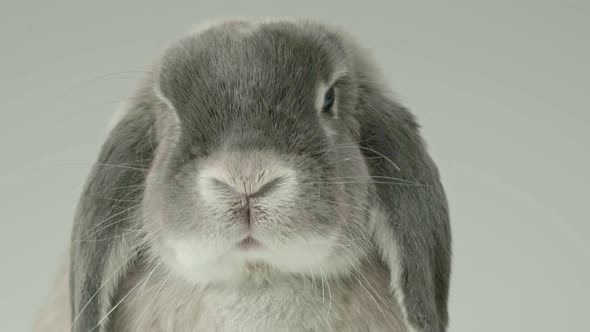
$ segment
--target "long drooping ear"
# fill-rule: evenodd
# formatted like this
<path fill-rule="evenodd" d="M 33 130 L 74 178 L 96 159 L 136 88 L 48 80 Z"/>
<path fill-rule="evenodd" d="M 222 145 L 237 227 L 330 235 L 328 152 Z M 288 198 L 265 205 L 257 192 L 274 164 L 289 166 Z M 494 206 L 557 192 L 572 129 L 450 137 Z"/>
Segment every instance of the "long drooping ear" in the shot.
<path fill-rule="evenodd" d="M 359 103 L 361 134 L 360 143 L 362 152 L 365 154 L 371 176 L 375 185 L 374 211 L 377 211 L 374 221 L 376 239 L 382 253 L 384 260 L 391 270 L 391 282 L 392 290 L 400 303 L 409 331 L 428 332 L 442 332 L 446 330 L 448 320 L 447 307 L 451 258 L 451 240 L 447 200 L 439 179 L 438 170 L 428 154 L 413 116 L 405 109 L 377 87 L 363 83 Z"/>
<path fill-rule="evenodd" d="M 88 179 L 80 200 L 72 234 L 71 253 L 70 289 L 72 318 L 72 331 L 77 332 L 97 331 L 108 331 L 108 317 L 115 307 L 114 298 L 118 285 L 129 268 L 137 258 L 140 252 L 141 228 L 138 217 L 147 171 L 152 159 L 155 144 L 153 104 L 145 97 L 140 97 L 111 131 L 109 137 L 103 146 L 98 159 Z"/>

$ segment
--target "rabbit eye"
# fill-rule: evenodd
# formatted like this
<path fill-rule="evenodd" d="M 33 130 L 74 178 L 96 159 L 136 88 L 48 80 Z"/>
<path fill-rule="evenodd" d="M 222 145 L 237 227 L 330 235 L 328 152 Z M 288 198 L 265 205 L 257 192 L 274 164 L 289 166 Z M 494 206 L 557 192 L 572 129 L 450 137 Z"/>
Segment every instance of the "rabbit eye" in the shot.
<path fill-rule="evenodd" d="M 325 94 L 322 108 L 322 112 L 326 112 L 326 113 L 330 112 L 332 108 L 335 101 L 335 97 L 336 97 L 334 88 L 330 87 Z"/>

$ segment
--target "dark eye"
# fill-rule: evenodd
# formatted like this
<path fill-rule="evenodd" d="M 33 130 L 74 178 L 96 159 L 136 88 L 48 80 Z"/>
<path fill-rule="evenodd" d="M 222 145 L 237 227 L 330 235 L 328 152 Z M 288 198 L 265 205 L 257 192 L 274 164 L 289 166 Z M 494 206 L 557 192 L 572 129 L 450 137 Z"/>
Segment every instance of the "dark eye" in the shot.
<path fill-rule="evenodd" d="M 335 91 L 333 87 L 330 87 L 325 94 L 322 108 L 322 112 L 330 112 L 332 108 L 335 101 Z"/>

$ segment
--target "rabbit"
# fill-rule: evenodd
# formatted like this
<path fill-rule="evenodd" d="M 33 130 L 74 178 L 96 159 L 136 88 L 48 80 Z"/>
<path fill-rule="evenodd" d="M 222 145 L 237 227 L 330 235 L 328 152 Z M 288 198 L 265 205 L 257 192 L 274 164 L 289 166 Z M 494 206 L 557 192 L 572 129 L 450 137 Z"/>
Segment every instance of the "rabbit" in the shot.
<path fill-rule="evenodd" d="M 448 325 L 447 307 L 451 266 L 451 239 L 448 205 L 437 167 L 429 155 L 415 117 L 395 99 L 370 56 L 349 34 L 329 24 L 305 19 L 236 18 L 204 24 L 172 43 L 142 81 L 129 106 L 110 132 L 81 195 L 73 228 L 69 263 L 58 285 L 58 296 L 45 310 L 69 308 L 52 321 L 45 319 L 40 330 L 105 331 L 352 331 L 445 332 Z"/>

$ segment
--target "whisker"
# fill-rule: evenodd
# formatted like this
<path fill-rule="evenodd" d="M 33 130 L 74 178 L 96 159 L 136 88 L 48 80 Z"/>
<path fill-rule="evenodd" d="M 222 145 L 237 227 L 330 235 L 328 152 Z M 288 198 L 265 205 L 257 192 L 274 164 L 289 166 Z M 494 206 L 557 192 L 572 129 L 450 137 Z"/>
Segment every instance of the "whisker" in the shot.
<path fill-rule="evenodd" d="M 89 195 L 93 196 L 106 200 L 116 202 L 127 202 L 134 203 L 141 202 L 142 200 L 142 198 L 130 199 L 126 199 L 114 197 L 108 197 L 100 194 L 94 193 L 89 193 Z"/>
<path fill-rule="evenodd" d="M 373 287 L 371 284 L 360 271 L 358 271 L 358 275 L 366 282 L 368 286 L 382 303 L 383 304 L 387 307 L 389 306 L 387 303 L 379 294 Z"/>
<path fill-rule="evenodd" d="M 133 215 L 127 217 L 119 219 L 104 226 L 94 231 L 90 234 L 88 234 L 82 237 L 81 240 L 83 242 L 87 241 L 88 239 L 104 230 L 119 224 L 123 222 L 137 218 L 137 216 Z"/>
<path fill-rule="evenodd" d="M 82 235 L 82 238 L 85 238 L 92 231 L 106 222 L 107 222 L 120 215 L 121 215 L 141 206 L 141 204 L 137 204 L 116 213 L 110 216 L 96 224 L 86 231 L 84 235 Z M 103 230 L 104 228 L 100 229 Z"/>
<path fill-rule="evenodd" d="M 390 163 L 397 171 L 401 172 L 401 168 L 392 160 L 388 157 L 384 155 L 380 152 L 376 150 L 369 148 L 361 146 L 359 146 L 359 149 L 364 150 L 375 153 L 376 154 L 380 156 Z"/>
<path fill-rule="evenodd" d="M 139 318 L 140 319 L 137 326 L 136 332 L 140 331 L 140 328 L 143 323 L 144 317 L 148 310 L 154 303 L 156 301 L 159 294 L 162 290 L 169 279 L 173 274 L 173 273 L 171 270 L 163 281 L 153 297 L 154 297 L 153 301 L 148 304 L 142 313 Z"/>
<path fill-rule="evenodd" d="M 66 90 L 62 93 L 64 97 L 72 92 L 76 89 L 80 88 L 92 83 L 99 82 L 106 79 L 118 79 L 116 76 L 133 74 L 142 74 L 144 75 L 154 73 L 150 71 L 138 70 L 129 70 L 127 71 L 122 71 L 109 73 L 98 75 L 81 82 Z M 131 79 L 139 79 L 137 77 Z"/>
<path fill-rule="evenodd" d="M 401 182 L 387 181 L 382 181 L 368 180 L 367 182 L 375 184 L 382 184 L 395 185 L 409 187 L 432 187 L 431 185 L 425 184 L 418 184 Z M 303 182 L 306 184 L 330 184 L 339 185 L 352 184 L 363 183 L 366 181 L 320 181 L 316 182 Z"/>
<path fill-rule="evenodd" d="M 328 179 L 372 179 L 391 180 L 398 181 L 407 183 L 412 184 L 418 184 L 422 185 L 422 183 L 420 183 L 402 178 L 397 177 L 385 176 L 374 175 L 370 175 L 362 176 L 364 175 L 361 175 L 357 176 L 346 176 L 328 177 Z"/>
<path fill-rule="evenodd" d="M 118 238 L 122 238 L 128 235 L 135 233 L 141 234 L 143 231 L 139 229 L 135 230 L 126 230 L 124 233 L 120 234 L 110 237 L 98 239 L 86 239 L 74 240 L 78 243 L 91 242 L 99 242 L 113 240 Z"/>
<path fill-rule="evenodd" d="M 342 206 L 345 206 L 350 208 L 355 209 L 362 212 L 370 213 L 373 212 L 369 209 L 365 207 L 361 206 L 356 206 L 354 205 L 341 202 L 333 201 L 321 198 L 316 198 L 315 202 L 316 201 L 319 201 L 327 203 L 334 204 Z"/>
<path fill-rule="evenodd" d="M 127 189 L 135 189 L 144 188 L 146 184 L 142 183 L 141 184 L 137 184 L 124 186 L 116 187 L 106 191 L 102 191 L 103 194 L 113 192 L 122 190 Z"/>
<path fill-rule="evenodd" d="M 95 163 L 95 165 L 104 167 L 108 167 L 119 168 L 127 170 L 133 170 L 145 172 L 146 171 L 150 169 L 147 167 L 138 167 L 132 166 L 111 164 L 101 163 Z M 139 165 L 142 166 L 144 165 Z"/>
<path fill-rule="evenodd" d="M 159 267 L 160 263 L 158 263 L 151 271 L 148 275 L 143 277 L 136 285 L 132 287 L 130 291 L 117 303 L 108 311 L 102 319 L 100 319 L 96 326 L 95 326 L 89 331 L 91 332 L 93 331 L 103 323 L 108 317 L 126 298 L 143 282 L 143 287 L 144 289 L 147 284 L 147 283 L 157 268 Z"/>
<path fill-rule="evenodd" d="M 353 273 L 351 273 L 351 277 L 352 276 L 359 282 L 359 286 L 360 285 L 375 304 L 384 317 L 385 317 L 385 312 L 384 312 L 379 304 L 373 296 L 369 291 L 364 285 L 358 277 Z"/>
<path fill-rule="evenodd" d="M 127 265 L 131 259 L 135 256 L 135 252 L 133 252 L 124 262 L 124 263 L 119 266 L 108 278 L 104 280 L 102 284 L 97 290 L 90 298 L 88 301 L 82 308 L 75 317 L 72 322 L 68 331 L 70 331 L 74 325 L 78 320 L 84 312 L 85 310 L 93 300 L 99 293 L 108 283 L 114 276 L 118 274 L 120 269 Z"/>
<path fill-rule="evenodd" d="M 320 272 L 322 279 L 326 279 L 326 283 L 328 291 L 329 297 L 329 303 L 327 315 L 327 319 L 329 320 L 331 310 L 332 302 L 332 295 L 329 283 L 329 281 L 325 276 L 320 266 Z"/>

